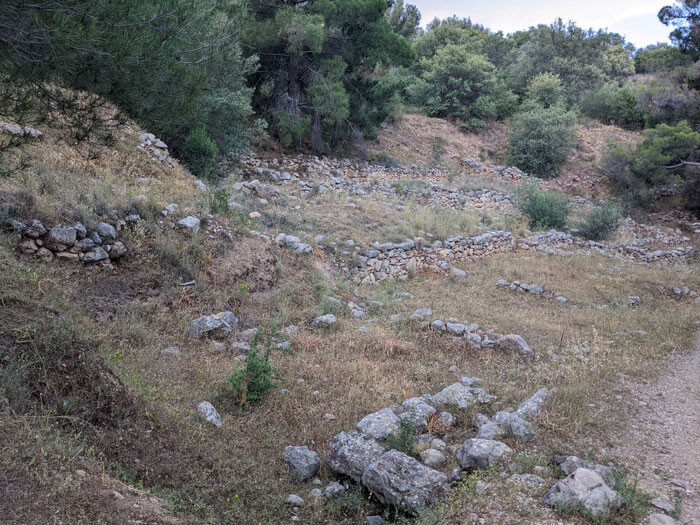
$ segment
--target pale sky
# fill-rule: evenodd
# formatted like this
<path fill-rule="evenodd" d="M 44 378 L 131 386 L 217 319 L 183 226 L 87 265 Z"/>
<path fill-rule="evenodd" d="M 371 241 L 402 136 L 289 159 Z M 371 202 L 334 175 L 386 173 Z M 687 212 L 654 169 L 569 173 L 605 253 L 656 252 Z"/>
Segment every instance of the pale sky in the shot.
<path fill-rule="evenodd" d="M 628 41 L 640 47 L 659 42 L 667 42 L 671 29 L 658 21 L 657 14 L 662 6 L 672 4 L 674 0 L 478 0 L 404 0 L 404 4 L 415 4 L 422 14 L 422 26 L 436 18 L 444 18 L 454 15 L 471 18 L 473 22 L 481 24 L 494 31 L 501 30 L 506 34 L 535 25 L 552 23 L 558 16 L 565 21 L 574 20 L 580 27 L 597 29 L 601 28 L 624 35 Z"/>

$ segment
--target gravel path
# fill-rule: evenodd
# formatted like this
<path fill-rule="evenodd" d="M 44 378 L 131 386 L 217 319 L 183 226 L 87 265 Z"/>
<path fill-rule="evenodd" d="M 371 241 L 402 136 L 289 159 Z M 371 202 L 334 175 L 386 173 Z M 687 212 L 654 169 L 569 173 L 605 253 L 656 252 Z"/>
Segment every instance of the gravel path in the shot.
<path fill-rule="evenodd" d="M 667 496 L 672 502 L 678 494 L 682 497 L 680 524 L 700 524 L 700 338 L 699 336 L 692 354 L 676 355 L 669 360 L 667 368 L 658 376 L 645 382 L 623 381 L 621 388 L 624 398 L 633 400 L 629 413 L 629 421 L 617 433 L 614 440 L 615 446 L 609 450 L 610 454 L 624 462 L 630 469 L 642 473 L 644 478 L 639 485 L 654 494 Z M 678 487 L 674 480 L 681 480 L 690 486 L 690 493 Z"/>

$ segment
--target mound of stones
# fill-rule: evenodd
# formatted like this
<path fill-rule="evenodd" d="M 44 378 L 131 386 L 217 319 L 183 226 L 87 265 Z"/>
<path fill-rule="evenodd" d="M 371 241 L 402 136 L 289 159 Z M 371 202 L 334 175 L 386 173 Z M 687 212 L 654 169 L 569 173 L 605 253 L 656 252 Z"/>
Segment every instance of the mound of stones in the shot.
<path fill-rule="evenodd" d="M 165 162 L 166 163 L 173 167 L 179 166 L 177 162 L 169 153 L 167 144 L 161 140 L 155 137 L 155 135 L 151 133 L 143 133 L 139 135 L 139 148 L 145 151 L 152 160 L 159 163 Z"/>
<path fill-rule="evenodd" d="M 43 225 L 41 221 L 35 219 L 28 225 L 18 221 L 13 222 L 14 229 L 20 233 L 23 239 L 19 245 L 19 250 L 26 255 L 33 255 L 47 262 L 57 260 L 61 261 L 108 264 L 113 261 L 122 257 L 127 253 L 127 249 L 121 241 L 117 240 L 118 232 L 127 222 L 119 221 L 116 228 L 110 224 L 101 221 L 92 230 L 78 222 L 72 225 L 59 225 L 48 228 Z M 128 217 L 128 222 L 136 222 L 141 219 L 136 215 Z"/>
<path fill-rule="evenodd" d="M 481 388 L 481 379 L 465 377 L 460 382 L 452 384 L 435 394 L 406 399 L 400 406 L 391 406 L 369 414 L 359 421 L 354 431 L 337 433 L 329 445 L 325 460 L 332 470 L 355 481 L 369 490 L 382 502 L 412 514 L 442 498 L 449 489 L 449 483 L 462 477 L 459 468 L 449 476 L 438 469 L 446 463 L 445 453 L 449 450 L 454 451 L 461 468 L 468 471 L 487 468 L 511 455 L 514 451 L 504 443 L 495 439 L 477 437 L 451 447 L 441 440 L 433 437 L 430 432 L 447 435 L 458 421 L 449 410 L 469 408 L 477 404 L 488 403 L 496 399 Z M 428 446 L 420 454 L 420 460 L 390 447 L 388 439 L 402 431 L 402 421 L 410 421 L 416 433 L 422 433 L 416 438 Z M 548 393 L 544 388 L 522 404 L 516 412 L 493 423 L 503 427 L 502 435 L 506 435 L 517 419 L 520 425 L 530 425 L 520 417 L 531 417 L 537 414 Z"/>
<path fill-rule="evenodd" d="M 445 320 L 433 318 L 433 312 L 429 309 L 418 309 L 409 316 L 408 321 L 418 323 L 421 328 L 429 328 L 433 331 L 453 338 L 457 342 L 465 342 L 474 348 L 494 348 L 509 353 L 518 354 L 525 357 L 533 356 L 533 351 L 522 336 L 515 334 L 504 335 L 481 329 L 480 325 L 473 324 L 453 318 Z"/>
<path fill-rule="evenodd" d="M 503 288 L 523 293 L 530 293 L 535 295 L 539 295 L 546 298 L 555 300 L 560 303 L 565 304 L 569 302 L 567 298 L 555 291 L 544 289 L 543 287 L 533 284 L 522 283 L 518 281 L 509 282 L 504 279 L 496 281 L 496 287 Z"/>

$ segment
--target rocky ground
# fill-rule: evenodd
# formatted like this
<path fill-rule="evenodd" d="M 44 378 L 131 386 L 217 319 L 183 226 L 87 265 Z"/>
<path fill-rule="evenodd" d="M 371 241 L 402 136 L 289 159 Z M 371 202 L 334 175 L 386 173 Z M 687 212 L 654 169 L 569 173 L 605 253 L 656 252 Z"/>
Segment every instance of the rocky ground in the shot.
<path fill-rule="evenodd" d="M 0 180 L 0 198 L 12 215 L 5 220 L 0 255 L 3 261 L 0 343 L 2 370 L 4 446 L 1 512 L 16 522 L 65 522 L 382 523 L 582 523 L 605 519 L 615 523 L 695 523 L 698 481 L 692 452 L 697 446 L 697 353 L 688 355 L 698 329 L 698 223 L 684 215 L 627 218 L 613 240 L 594 244 L 571 232 L 531 232 L 514 204 L 519 183 L 530 182 L 571 193 L 578 216 L 588 211 L 604 188 L 594 169 L 600 145 L 613 135 L 632 142 L 636 137 L 607 126 L 581 127 L 580 172 L 570 165 L 562 179 L 542 184 L 514 168 L 500 167 L 503 129 L 496 127 L 482 136 L 454 135 L 446 122 L 410 116 L 383 131 L 369 161 L 261 153 L 214 184 L 195 180 L 169 156 L 166 144 L 134 127 L 120 129 L 119 147 L 83 157 L 48 132 L 27 148 L 36 165 Z M 269 347 L 281 384 L 260 403 L 241 410 L 225 394 L 229 376 L 246 367 L 258 332 Z M 445 167 L 431 157 L 431 138 L 437 130 L 448 137 Z M 402 164 L 390 166 L 376 155 L 389 145 Z M 57 367 L 37 366 L 36 355 L 58 358 Z M 40 435 L 24 453 L 17 444 Z"/>

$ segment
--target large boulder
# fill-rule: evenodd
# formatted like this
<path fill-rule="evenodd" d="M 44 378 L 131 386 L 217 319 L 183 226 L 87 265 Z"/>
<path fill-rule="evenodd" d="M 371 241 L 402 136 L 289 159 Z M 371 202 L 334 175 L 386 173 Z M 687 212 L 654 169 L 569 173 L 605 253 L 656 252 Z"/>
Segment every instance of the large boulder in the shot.
<path fill-rule="evenodd" d="M 477 402 L 477 400 L 469 387 L 465 387 L 462 383 L 455 383 L 445 388 L 436 394 L 429 397 L 430 402 L 437 407 L 448 405 L 463 409 L 469 408 Z"/>
<path fill-rule="evenodd" d="M 238 318 L 230 311 L 220 312 L 220 313 L 203 316 L 191 322 L 186 331 L 187 337 L 196 338 L 208 333 L 222 333 L 227 334 L 232 332 L 238 326 Z"/>
<path fill-rule="evenodd" d="M 389 408 L 385 408 L 368 415 L 358 422 L 356 428 L 361 433 L 375 439 L 385 439 L 399 431 L 400 425 L 400 418 Z"/>
<path fill-rule="evenodd" d="M 312 451 L 305 446 L 287 446 L 284 451 L 283 456 L 284 461 L 288 464 L 290 470 L 294 475 L 303 480 L 311 479 L 317 472 L 320 466 L 320 457 L 316 452 Z"/>
<path fill-rule="evenodd" d="M 362 484 L 375 494 L 382 503 L 394 506 L 412 514 L 417 514 L 420 509 L 431 504 L 440 498 L 444 493 L 447 481 L 447 475 L 422 464 L 414 458 L 395 450 L 389 450 L 366 468 L 362 476 Z"/>
<path fill-rule="evenodd" d="M 485 439 L 478 439 L 474 438 L 466 441 L 463 446 L 457 453 L 457 459 L 463 469 L 485 469 L 499 460 L 512 454 L 512 449 L 500 441 Z"/>
<path fill-rule="evenodd" d="M 362 435 L 357 432 L 341 432 L 335 436 L 329 445 L 329 450 L 325 458 L 329 466 L 336 472 L 348 476 L 357 482 L 361 481 L 362 475 L 366 468 L 377 459 L 385 452 L 385 448 L 375 440 L 367 436 Z"/>
<path fill-rule="evenodd" d="M 578 468 L 571 475 L 555 484 L 545 495 L 544 502 L 551 506 L 574 507 L 581 505 L 594 516 L 607 514 L 611 508 L 619 506 L 621 502 L 620 496 L 606 484 L 602 477 L 592 470 L 584 468 Z"/>

